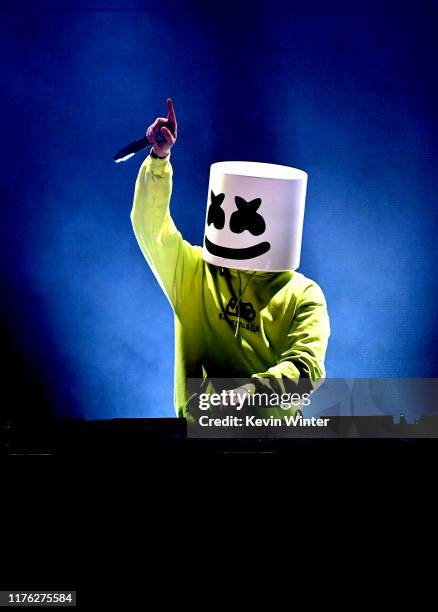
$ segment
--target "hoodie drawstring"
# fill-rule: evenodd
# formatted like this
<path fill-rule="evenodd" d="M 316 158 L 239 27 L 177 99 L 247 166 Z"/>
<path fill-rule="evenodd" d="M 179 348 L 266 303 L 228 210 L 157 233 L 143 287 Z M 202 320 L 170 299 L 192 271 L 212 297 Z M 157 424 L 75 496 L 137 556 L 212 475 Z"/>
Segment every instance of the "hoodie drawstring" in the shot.
<path fill-rule="evenodd" d="M 235 334 L 234 336 L 236 339 L 238 331 L 240 328 L 240 302 L 242 297 L 252 278 L 255 273 L 253 271 L 242 290 L 241 285 L 241 278 L 240 273 L 238 270 L 239 286 L 239 293 L 236 304 L 237 314 L 238 312 L 238 317 Z"/>

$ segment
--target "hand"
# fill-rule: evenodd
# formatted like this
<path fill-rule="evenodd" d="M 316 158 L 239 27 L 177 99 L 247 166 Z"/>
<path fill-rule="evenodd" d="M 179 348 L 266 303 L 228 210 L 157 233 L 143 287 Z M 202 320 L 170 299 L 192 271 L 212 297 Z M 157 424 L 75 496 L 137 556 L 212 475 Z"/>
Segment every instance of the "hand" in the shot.
<path fill-rule="evenodd" d="M 146 136 L 156 155 L 160 157 L 164 157 L 168 155 L 177 138 L 177 125 L 175 113 L 172 100 L 168 97 L 167 102 L 167 118 L 159 117 L 147 128 Z M 164 142 L 157 142 L 158 133 L 164 138 Z"/>

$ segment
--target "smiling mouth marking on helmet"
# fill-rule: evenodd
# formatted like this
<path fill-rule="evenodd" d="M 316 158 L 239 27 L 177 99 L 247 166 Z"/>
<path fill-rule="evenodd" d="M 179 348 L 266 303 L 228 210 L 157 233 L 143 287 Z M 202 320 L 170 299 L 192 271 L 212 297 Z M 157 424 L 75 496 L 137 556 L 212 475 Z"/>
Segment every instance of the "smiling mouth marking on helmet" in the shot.
<path fill-rule="evenodd" d="M 205 236 L 205 245 L 208 251 L 215 256 L 232 259 L 241 260 L 249 259 L 257 257 L 267 252 L 271 246 L 269 242 L 263 242 L 253 246 L 245 248 L 230 248 L 217 245 L 213 243 Z"/>

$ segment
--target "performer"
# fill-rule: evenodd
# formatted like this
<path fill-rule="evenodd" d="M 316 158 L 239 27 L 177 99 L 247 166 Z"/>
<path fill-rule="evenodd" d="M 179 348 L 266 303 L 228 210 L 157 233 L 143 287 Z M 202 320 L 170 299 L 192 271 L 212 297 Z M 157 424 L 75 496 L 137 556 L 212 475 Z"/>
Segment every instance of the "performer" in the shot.
<path fill-rule="evenodd" d="M 189 393 L 187 378 L 243 378 L 249 381 L 238 389 L 239 397 L 267 389 L 282 393 L 305 381 L 311 389 L 325 376 L 324 361 L 330 330 L 325 298 L 319 285 L 298 272 L 307 175 L 303 171 L 283 166 L 250 162 L 222 162 L 211 166 L 204 246 L 194 246 L 184 240 L 174 223 L 169 211 L 172 188 L 171 150 L 177 139 L 177 123 L 172 100 L 167 99 L 167 117 L 159 117 L 147 129 L 146 135 L 153 148 L 142 164 L 136 181 L 131 220 L 140 249 L 173 308 L 175 324 L 175 406 L 177 415 L 187 417 Z M 159 132 L 165 142 L 156 142 Z"/>

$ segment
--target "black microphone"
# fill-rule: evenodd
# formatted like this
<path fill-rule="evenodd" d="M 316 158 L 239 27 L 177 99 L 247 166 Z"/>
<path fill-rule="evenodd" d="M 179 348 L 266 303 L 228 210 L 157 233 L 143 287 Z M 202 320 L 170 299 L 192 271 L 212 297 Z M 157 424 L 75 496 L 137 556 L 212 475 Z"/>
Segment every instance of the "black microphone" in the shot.
<path fill-rule="evenodd" d="M 113 160 L 117 163 L 125 161 L 131 157 L 136 153 L 152 145 L 150 144 L 145 135 L 145 137 L 130 143 L 121 149 L 113 156 Z M 155 142 L 162 143 L 166 142 L 162 134 L 159 132 Z"/>

